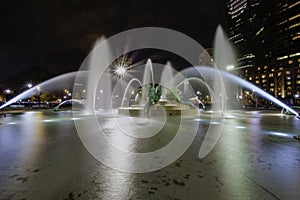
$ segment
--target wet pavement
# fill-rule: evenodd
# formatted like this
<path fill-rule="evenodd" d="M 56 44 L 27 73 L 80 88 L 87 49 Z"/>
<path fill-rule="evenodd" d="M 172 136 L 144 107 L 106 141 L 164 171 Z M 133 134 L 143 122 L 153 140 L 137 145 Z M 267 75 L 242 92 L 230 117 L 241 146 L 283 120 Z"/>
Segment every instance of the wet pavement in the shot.
<path fill-rule="evenodd" d="M 107 167 L 96 160 L 88 153 L 77 135 L 73 120 L 71 112 L 60 112 L 45 111 L 41 112 L 28 112 L 20 114 L 10 114 L 0 119 L 0 199 L 118 199 L 255 199 L 300 199 L 300 142 L 292 137 L 300 133 L 300 121 L 293 116 L 279 115 L 280 111 L 256 111 L 248 112 L 242 111 L 232 112 L 227 119 L 220 139 L 210 154 L 201 160 L 197 157 L 204 135 L 198 134 L 189 149 L 180 158 L 170 165 L 158 171 L 148 173 L 134 174 L 122 172 Z M 204 117 L 198 123 L 201 130 L 205 130 L 210 122 Z"/>

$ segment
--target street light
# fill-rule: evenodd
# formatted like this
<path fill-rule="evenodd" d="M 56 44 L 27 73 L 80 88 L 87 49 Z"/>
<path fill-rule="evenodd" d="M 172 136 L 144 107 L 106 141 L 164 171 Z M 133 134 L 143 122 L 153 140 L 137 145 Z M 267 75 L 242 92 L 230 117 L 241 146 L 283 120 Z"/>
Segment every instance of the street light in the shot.
<path fill-rule="evenodd" d="M 30 83 L 28 83 L 27 86 L 28 88 L 32 88 L 33 85 Z"/>
<path fill-rule="evenodd" d="M 235 68 L 234 65 L 229 65 L 225 67 L 227 68 L 225 69 L 229 70 L 233 70 Z"/>
<path fill-rule="evenodd" d="M 6 89 L 5 92 L 6 94 L 10 94 L 11 92 L 11 90 L 10 89 Z"/>
<path fill-rule="evenodd" d="M 42 87 L 38 86 L 36 88 L 38 92 L 37 94 L 38 100 L 38 107 L 40 107 L 40 100 L 41 102 L 40 95 L 41 88 Z"/>

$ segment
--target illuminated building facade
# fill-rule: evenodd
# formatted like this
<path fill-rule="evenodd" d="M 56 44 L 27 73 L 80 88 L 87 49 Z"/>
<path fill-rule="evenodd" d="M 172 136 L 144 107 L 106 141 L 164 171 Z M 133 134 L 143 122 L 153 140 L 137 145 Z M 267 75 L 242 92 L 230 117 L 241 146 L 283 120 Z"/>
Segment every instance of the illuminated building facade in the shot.
<path fill-rule="evenodd" d="M 243 40 L 236 45 L 236 42 L 242 39 L 234 38 L 230 32 L 230 39 L 233 44 L 246 55 L 245 52 L 253 52 L 249 57 L 253 56 L 253 63 L 252 67 L 249 61 L 245 66 L 243 63 L 239 63 L 239 67 L 243 69 L 243 75 L 245 79 L 259 86 L 276 97 L 290 104 L 300 104 L 300 18 L 300 0 L 262 0 L 258 3 L 255 1 L 245 1 L 241 0 L 240 2 L 244 2 L 242 9 L 246 10 L 238 16 L 242 17 L 250 5 L 253 18 L 253 24 L 247 28 L 252 29 L 249 31 L 240 29 L 244 38 L 250 37 L 246 42 Z M 234 31 L 236 26 L 232 25 L 241 21 L 246 21 L 252 19 L 248 16 L 243 20 L 237 20 L 229 26 L 234 26 L 234 28 L 229 28 L 229 31 Z M 244 93 L 246 97 L 254 97 L 249 91 Z M 234 0 L 229 0 L 228 4 L 232 6 Z M 229 17 L 233 17 L 232 13 L 228 13 Z M 238 59 L 244 59 L 240 55 Z M 240 33 L 235 32 L 235 36 Z M 251 7 L 250 2 L 254 3 Z M 245 46 L 241 45 L 244 41 Z"/>
<path fill-rule="evenodd" d="M 256 60 L 257 66 L 253 69 L 246 71 L 245 78 L 258 85 L 276 97 L 282 99 L 291 104 L 300 104 L 300 22 L 300 1 L 280 0 L 262 0 L 257 12 L 260 19 L 260 23 L 255 34 L 256 48 Z"/>
<path fill-rule="evenodd" d="M 256 28 L 256 18 L 257 14 L 255 13 L 256 9 L 259 4 L 259 0 L 227 0 L 227 21 L 226 26 L 228 30 L 229 37 L 229 41 L 237 48 L 237 64 L 236 69 L 243 69 L 253 67 L 255 66 L 255 55 L 253 52 L 255 48 L 253 40 L 254 40 L 254 36 Z M 241 74 L 244 70 L 240 70 Z"/>

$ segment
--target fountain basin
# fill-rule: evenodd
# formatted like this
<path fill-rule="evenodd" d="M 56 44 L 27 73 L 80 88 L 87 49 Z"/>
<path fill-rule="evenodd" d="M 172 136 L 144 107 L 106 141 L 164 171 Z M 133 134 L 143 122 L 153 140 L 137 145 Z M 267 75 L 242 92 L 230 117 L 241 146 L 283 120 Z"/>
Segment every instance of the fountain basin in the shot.
<path fill-rule="evenodd" d="M 194 116 L 198 115 L 198 109 L 183 104 L 172 102 L 167 102 L 165 101 L 161 102 L 159 101 L 158 103 L 152 106 L 149 110 L 150 117 L 151 116 Z M 144 106 L 138 105 L 132 105 L 134 106 L 126 107 L 122 107 L 118 108 L 118 114 L 136 117 L 142 116 L 146 115 L 145 111 Z"/>

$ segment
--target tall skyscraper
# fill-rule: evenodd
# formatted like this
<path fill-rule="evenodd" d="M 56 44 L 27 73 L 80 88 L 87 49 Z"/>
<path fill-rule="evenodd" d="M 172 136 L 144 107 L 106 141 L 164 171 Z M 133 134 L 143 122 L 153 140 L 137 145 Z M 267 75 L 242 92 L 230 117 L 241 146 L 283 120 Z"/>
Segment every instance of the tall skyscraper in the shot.
<path fill-rule="evenodd" d="M 300 0 L 262 0 L 258 1 L 254 0 L 228 0 L 228 31 L 230 36 L 229 40 L 235 45 L 239 52 L 238 59 L 239 65 L 236 67 L 242 68 L 244 78 L 259 86 L 276 97 L 282 99 L 287 102 L 293 104 L 300 104 L 300 13 Z"/>
<path fill-rule="evenodd" d="M 273 94 L 275 97 L 280 98 L 292 104 L 300 104 L 299 95 L 300 97 L 300 1 L 282 0 L 261 0 L 259 8 L 257 12 L 260 23 L 255 35 L 256 47 L 256 60 L 257 64 L 256 69 L 251 70 L 249 74 L 252 74 L 252 80 L 267 91 Z M 251 75 L 247 78 L 250 79 Z"/>
<path fill-rule="evenodd" d="M 229 36 L 229 40 L 237 49 L 237 64 L 236 69 L 243 69 L 255 66 L 255 54 L 253 53 L 254 47 L 254 43 L 253 43 L 256 26 L 255 20 L 256 16 L 256 8 L 259 4 L 259 0 L 228 0 L 227 5 L 227 21 L 226 25 L 228 32 Z M 240 71 L 243 72 L 243 70 Z"/>

